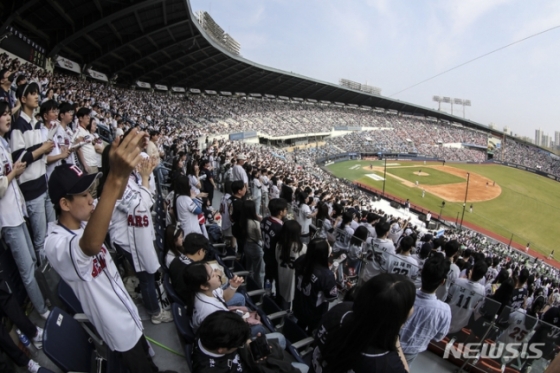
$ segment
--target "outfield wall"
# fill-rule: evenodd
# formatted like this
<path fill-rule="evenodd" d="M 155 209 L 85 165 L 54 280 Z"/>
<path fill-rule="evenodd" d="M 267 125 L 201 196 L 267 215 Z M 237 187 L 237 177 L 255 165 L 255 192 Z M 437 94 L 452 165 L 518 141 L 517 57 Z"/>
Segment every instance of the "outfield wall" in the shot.
<path fill-rule="evenodd" d="M 502 165 L 534 173 L 535 174 L 549 178 L 556 181 L 560 182 L 560 177 L 535 169 L 524 166 L 511 163 L 494 160 L 492 160 L 487 163 L 493 163 Z"/>

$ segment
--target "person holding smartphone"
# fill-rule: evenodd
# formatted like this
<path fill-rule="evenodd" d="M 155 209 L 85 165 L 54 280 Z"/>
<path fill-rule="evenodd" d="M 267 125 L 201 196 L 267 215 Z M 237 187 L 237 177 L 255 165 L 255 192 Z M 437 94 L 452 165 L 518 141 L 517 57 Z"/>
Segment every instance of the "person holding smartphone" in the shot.
<path fill-rule="evenodd" d="M 298 363 L 290 363 L 288 359 L 284 358 L 285 353 L 285 338 L 276 339 L 270 336 L 259 335 L 251 341 L 251 333 L 249 325 L 245 322 L 241 316 L 233 312 L 223 311 L 216 311 L 207 317 L 202 323 L 198 332 L 198 338 L 194 346 L 193 357 L 193 372 L 202 373 L 236 373 L 265 371 L 270 372 L 277 372 L 308 373 L 309 367 L 304 364 Z"/>

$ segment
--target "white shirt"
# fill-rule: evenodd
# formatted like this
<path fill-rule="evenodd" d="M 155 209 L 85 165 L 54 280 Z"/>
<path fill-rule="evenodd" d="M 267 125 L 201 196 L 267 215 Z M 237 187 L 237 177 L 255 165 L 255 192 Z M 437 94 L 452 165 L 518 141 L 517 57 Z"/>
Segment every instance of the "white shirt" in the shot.
<path fill-rule="evenodd" d="M 96 141 L 93 135 L 87 131 L 87 130 L 80 126 L 78 126 L 76 133 L 76 137 L 83 137 L 86 143 L 79 148 L 81 152 L 85 162 L 88 167 L 99 167 L 101 162 L 100 161 L 101 155 L 96 152 L 94 146 L 94 141 Z"/>
<path fill-rule="evenodd" d="M 4 194 L 0 191 L 0 232 L 3 227 L 15 227 L 19 226 L 25 222 L 24 217 L 27 216 L 27 212 L 25 202 L 23 196 L 15 178 L 6 186 Z M 4 138 L 0 137 L 0 186 L 7 182 L 7 175 L 12 171 L 13 167 L 11 152 L 8 143 Z"/>
<path fill-rule="evenodd" d="M 390 254 L 395 255 L 396 251 L 393 243 L 390 239 L 373 238 L 375 239 L 369 238 L 366 240 L 365 251 L 366 263 L 363 269 L 362 275 L 364 282 L 375 276 L 383 272 L 387 272 L 387 264 Z"/>
<path fill-rule="evenodd" d="M 213 290 L 214 297 L 210 297 L 200 292 L 196 294 L 195 298 L 193 315 L 192 320 L 192 326 L 195 333 L 206 317 L 215 312 L 221 310 L 228 311 L 228 309 L 224 303 L 225 303 L 223 296 L 223 290 L 220 288 Z"/>
<path fill-rule="evenodd" d="M 417 280 L 420 270 L 418 263 L 413 257 L 397 254 L 393 255 L 388 255 L 387 266 L 387 272 L 396 274 L 400 274 L 409 277 L 413 282 Z"/>
<path fill-rule="evenodd" d="M 301 204 L 299 210 L 299 214 L 297 215 L 297 219 L 302 229 L 300 234 L 305 235 L 309 234 L 309 228 L 311 224 L 312 220 L 309 216 L 312 214 L 310 207 L 306 204 Z"/>
<path fill-rule="evenodd" d="M 155 238 L 154 230 L 150 210 L 154 202 L 150 192 L 144 187 L 137 184 L 131 175 L 124 193 L 122 199 L 118 200 L 114 209 L 109 228 L 109 234 L 113 243 L 117 244 L 124 250 L 132 254 L 134 263 L 132 263 L 137 271 L 145 271 L 149 273 L 155 273 L 160 266 L 153 242 Z"/>
<path fill-rule="evenodd" d="M 177 198 L 176 203 L 177 219 L 180 223 L 183 230 L 185 236 L 191 233 L 197 233 L 202 234 L 201 227 L 199 223 L 198 216 L 202 211 L 196 212 L 200 209 L 198 206 L 189 196 L 182 195 Z"/>
<path fill-rule="evenodd" d="M 111 349 L 122 352 L 130 350 L 135 346 L 142 334 L 143 327 L 136 306 L 128 294 L 117 269 L 107 249 L 103 246 L 99 254 L 93 258 L 85 255 L 79 245 L 79 241 L 84 231 L 83 227 L 75 231 L 70 231 L 55 223 L 49 223 L 47 235 L 45 242 L 45 251 L 49 262 L 60 276 L 67 282 L 80 302 L 84 312 L 96 328 L 98 333 Z"/>
<path fill-rule="evenodd" d="M 248 184 L 248 177 L 246 172 L 244 168 L 237 164 L 233 167 L 232 172 L 232 181 L 242 180 L 245 184 Z"/>
<path fill-rule="evenodd" d="M 458 266 L 454 263 L 450 264 L 450 269 L 448 273 L 446 283 L 442 286 L 438 287 L 436 294 L 439 300 L 444 301 L 446 301 L 449 289 L 452 284 L 458 279 L 460 274 L 460 270 Z"/>
<path fill-rule="evenodd" d="M 451 308 L 452 318 L 451 324 L 449 332 L 454 333 L 459 332 L 462 328 L 466 326 L 474 310 L 481 300 L 485 299 L 485 289 L 482 285 L 463 278 L 459 278 L 455 282 L 449 289 L 449 293 L 451 297 L 449 304 Z"/>

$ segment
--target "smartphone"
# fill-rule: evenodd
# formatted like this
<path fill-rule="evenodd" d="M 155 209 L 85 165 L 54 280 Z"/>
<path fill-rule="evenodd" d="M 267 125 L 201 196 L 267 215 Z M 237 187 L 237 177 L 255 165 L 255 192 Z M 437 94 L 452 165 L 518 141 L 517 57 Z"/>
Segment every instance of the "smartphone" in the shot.
<path fill-rule="evenodd" d="M 252 356 L 254 361 L 258 361 L 267 356 L 271 354 L 271 350 L 267 340 L 266 336 L 262 334 L 259 336 L 249 344 Z"/>

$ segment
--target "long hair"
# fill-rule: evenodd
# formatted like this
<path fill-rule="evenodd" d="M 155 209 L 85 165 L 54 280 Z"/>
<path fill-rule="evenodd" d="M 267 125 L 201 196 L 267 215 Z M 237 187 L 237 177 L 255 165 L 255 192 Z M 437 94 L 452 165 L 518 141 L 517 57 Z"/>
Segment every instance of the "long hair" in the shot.
<path fill-rule="evenodd" d="M 348 224 L 352 221 L 353 215 L 349 212 L 344 212 L 342 215 L 342 221 L 339 228 L 342 230 Z"/>
<path fill-rule="evenodd" d="M 358 246 L 362 247 L 361 246 L 366 240 L 368 236 L 369 231 L 368 230 L 365 226 L 359 226 L 355 231 L 353 236 L 352 236 L 350 241 L 350 245 Z"/>
<path fill-rule="evenodd" d="M 515 286 L 515 284 L 512 278 L 508 278 L 504 281 L 503 281 L 491 298 L 501 304 L 497 314 L 501 313 L 504 307 L 509 306 L 513 293 Z"/>
<path fill-rule="evenodd" d="M 173 208 L 175 217 L 178 217 L 177 205 L 177 201 L 178 197 L 183 196 L 190 197 L 191 188 L 190 183 L 188 176 L 181 175 L 175 179 L 174 194 L 174 201 Z"/>
<path fill-rule="evenodd" d="M 279 244 L 281 248 L 280 259 L 285 262 L 290 262 L 291 251 L 298 252 L 298 253 L 302 251 L 303 245 L 300 238 L 302 229 L 300 224 L 294 220 L 287 220 L 282 227 L 278 244 Z"/>
<path fill-rule="evenodd" d="M 239 222 L 242 234 L 247 238 L 248 230 L 248 225 L 249 225 L 248 221 L 251 220 L 257 221 L 258 217 L 256 213 L 256 208 L 254 200 L 244 200 L 243 203 L 241 212 L 240 217 L 240 222 Z"/>
<path fill-rule="evenodd" d="M 322 223 L 323 224 L 325 220 L 330 219 L 329 215 L 328 214 L 328 205 L 324 202 L 320 201 L 317 208 L 318 210 L 316 218 L 318 228 L 322 227 Z"/>
<path fill-rule="evenodd" d="M 328 268 L 329 246 L 328 242 L 324 239 L 320 238 L 315 238 L 308 244 L 307 251 L 302 260 L 303 261 L 302 266 L 303 278 L 304 282 L 309 282 L 315 268 L 316 267 L 321 267 Z"/>
<path fill-rule="evenodd" d="M 185 267 L 183 271 L 183 278 L 185 285 L 185 293 L 180 295 L 182 299 L 186 300 L 187 312 L 192 317 L 194 311 L 194 307 L 196 294 L 201 291 L 201 286 L 207 284 L 210 279 L 206 266 L 206 262 L 202 261 L 203 262 L 195 262 Z"/>
<path fill-rule="evenodd" d="M 357 294 L 353 306 L 353 315 L 345 320 L 341 327 L 328 337 L 322 354 L 328 365 L 330 372 L 345 372 L 351 369 L 355 363 L 359 362 L 361 354 L 372 347 L 383 351 L 396 351 L 396 344 L 399 331 L 407 319 L 410 311 L 414 304 L 416 293 L 415 285 L 405 276 L 396 274 L 382 273 L 372 278 L 364 284 Z"/>
<path fill-rule="evenodd" d="M 165 236 L 165 241 L 164 258 L 170 250 L 176 257 L 180 256 L 183 252 L 183 246 L 176 246 L 175 242 L 180 235 L 185 233 L 180 226 L 176 226 L 180 223 L 178 222 L 175 224 L 171 224 L 166 227 Z"/>

